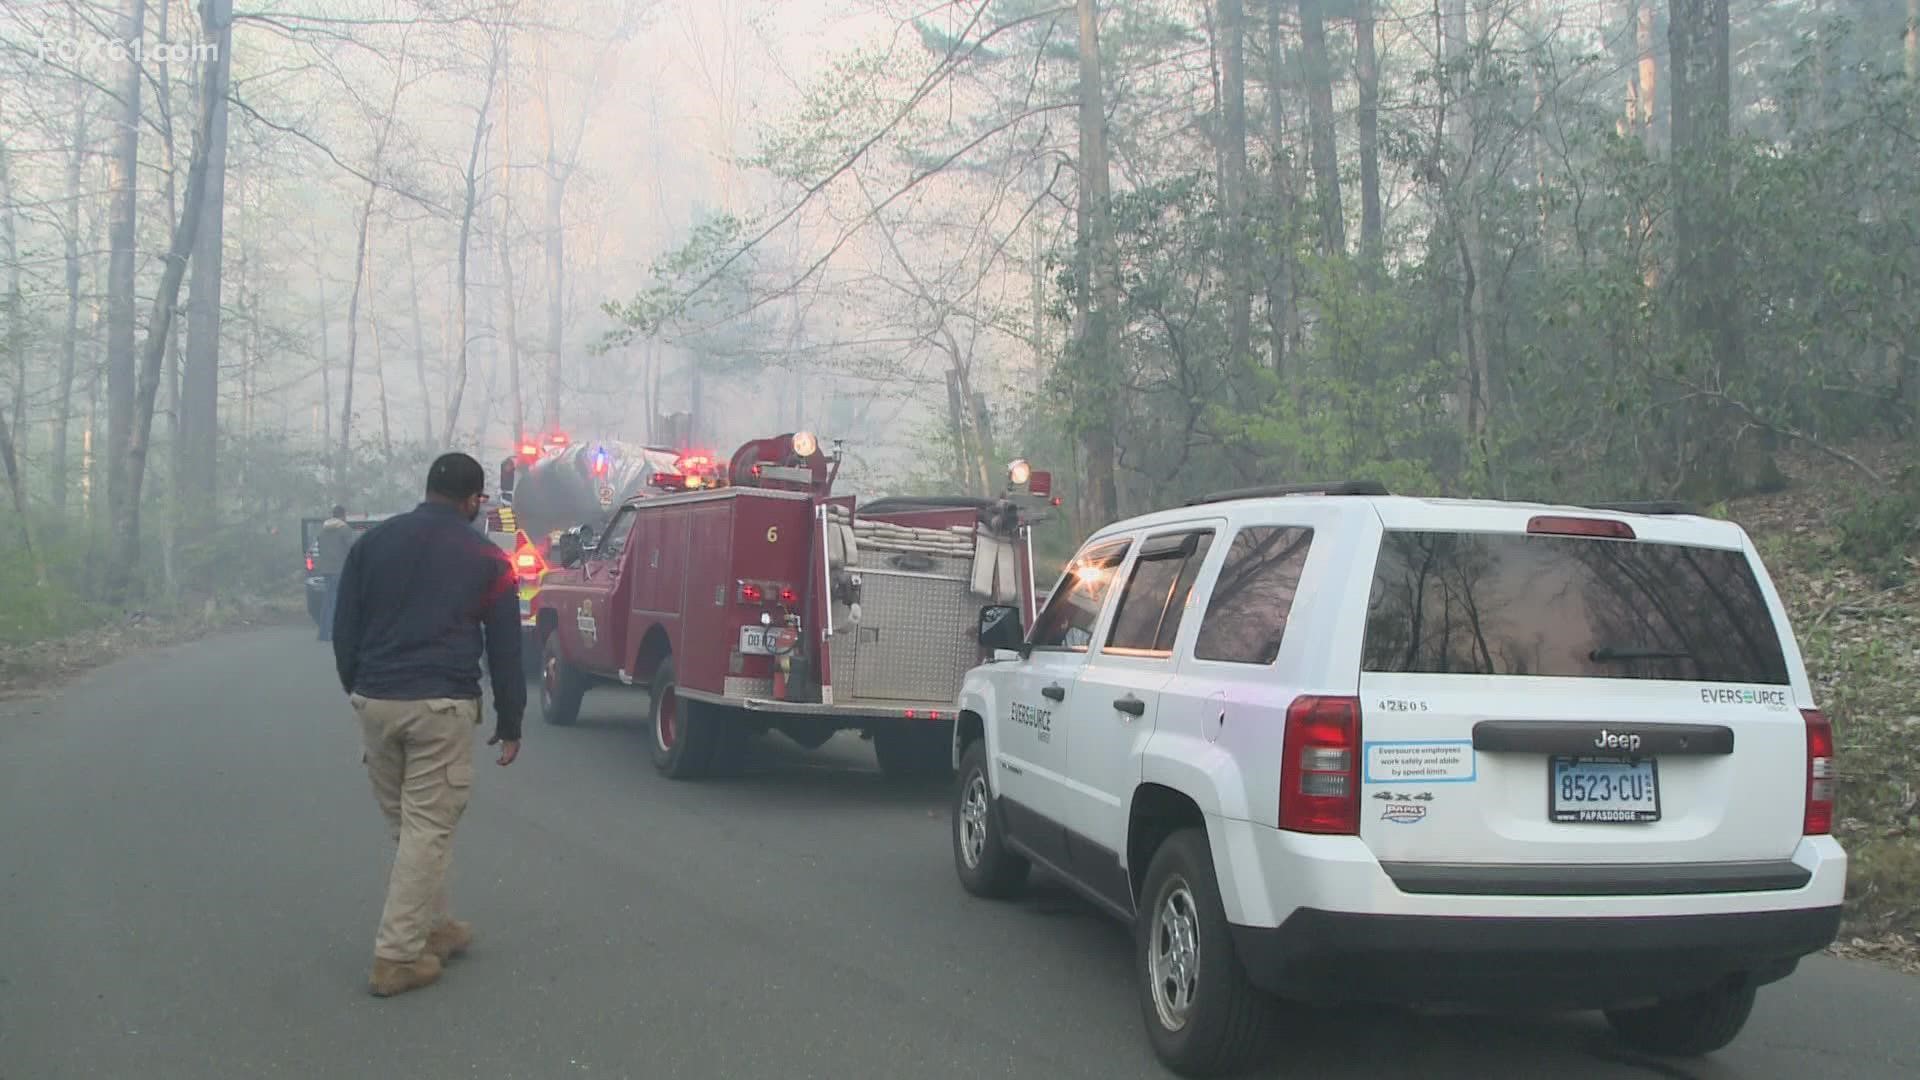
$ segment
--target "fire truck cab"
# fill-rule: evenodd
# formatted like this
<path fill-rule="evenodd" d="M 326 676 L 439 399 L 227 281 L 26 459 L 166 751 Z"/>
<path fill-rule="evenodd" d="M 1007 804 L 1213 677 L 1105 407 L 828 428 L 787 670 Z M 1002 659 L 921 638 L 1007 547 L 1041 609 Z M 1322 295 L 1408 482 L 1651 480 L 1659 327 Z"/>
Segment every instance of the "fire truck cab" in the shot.
<path fill-rule="evenodd" d="M 660 493 L 626 500 L 602 529 L 569 529 L 554 545 L 536 602 L 541 662 L 540 707 L 548 724 L 571 725 L 589 688 L 611 682 L 649 687 L 652 760 L 663 775 L 687 778 L 738 772 L 752 738 L 775 729 L 808 750 L 847 729 L 873 741 L 879 765 L 890 774 L 950 773 L 954 704 L 963 674 L 982 660 L 978 628 L 983 606 L 1011 605 L 1030 623 L 1035 610 L 1030 527 L 1051 504 L 1050 476 L 1016 461 L 1000 498 L 931 497 L 882 499 L 865 505 L 830 494 L 841 454 L 823 452 L 812 433 L 799 432 L 748 442 L 725 461 L 691 451 L 650 483 Z"/>

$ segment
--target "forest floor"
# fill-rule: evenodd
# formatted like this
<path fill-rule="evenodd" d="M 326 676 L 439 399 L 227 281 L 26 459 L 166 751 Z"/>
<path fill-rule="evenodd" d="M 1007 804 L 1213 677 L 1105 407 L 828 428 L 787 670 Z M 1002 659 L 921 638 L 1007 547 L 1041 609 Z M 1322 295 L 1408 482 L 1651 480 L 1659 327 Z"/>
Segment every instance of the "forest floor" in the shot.
<path fill-rule="evenodd" d="M 1791 486 L 1778 493 L 1732 500 L 1721 509 L 1751 533 L 1789 610 L 1818 703 L 1834 725 L 1840 778 L 1835 833 L 1850 857 L 1847 918 L 1834 953 L 1872 959 L 1920 974 L 1920 561 L 1911 542 L 1913 522 L 1898 521 L 1899 548 L 1869 567 L 1847 556 L 1842 525 L 1874 484 L 1856 468 L 1825 455 L 1795 448 L 1780 460 Z M 1845 451 L 1879 474 L 1891 490 L 1911 451 L 1894 443 L 1849 446 Z"/>
<path fill-rule="evenodd" d="M 304 596 L 297 592 L 286 596 L 209 600 L 171 610 L 146 610 L 131 612 L 67 634 L 42 640 L 21 642 L 0 641 L 0 700 L 38 695 L 54 690 L 72 677 L 145 648 L 192 641 L 220 631 L 252 626 L 281 624 L 307 617 Z"/>

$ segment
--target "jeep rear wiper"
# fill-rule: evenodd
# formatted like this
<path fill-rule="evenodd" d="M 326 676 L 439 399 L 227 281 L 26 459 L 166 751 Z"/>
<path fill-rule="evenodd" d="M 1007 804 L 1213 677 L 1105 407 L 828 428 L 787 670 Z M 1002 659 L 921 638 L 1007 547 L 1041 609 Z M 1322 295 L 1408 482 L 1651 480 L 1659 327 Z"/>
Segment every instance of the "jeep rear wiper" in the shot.
<path fill-rule="evenodd" d="M 1691 659 L 1691 653 L 1684 651 L 1637 647 L 1604 646 L 1590 651 L 1589 659 L 1596 662 L 1625 661 L 1655 659 Z"/>

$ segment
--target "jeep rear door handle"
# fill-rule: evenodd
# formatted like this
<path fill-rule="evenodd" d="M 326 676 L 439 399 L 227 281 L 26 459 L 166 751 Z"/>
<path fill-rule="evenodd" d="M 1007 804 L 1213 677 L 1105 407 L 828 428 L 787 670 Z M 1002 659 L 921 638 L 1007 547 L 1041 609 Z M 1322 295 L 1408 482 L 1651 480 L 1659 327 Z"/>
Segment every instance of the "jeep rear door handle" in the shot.
<path fill-rule="evenodd" d="M 1145 702 L 1130 694 L 1113 702 L 1114 707 L 1118 710 L 1136 717 L 1143 716 L 1145 711 Z"/>
<path fill-rule="evenodd" d="M 1063 700 L 1066 692 L 1064 687 L 1058 684 L 1052 684 L 1044 688 L 1040 691 L 1044 697 L 1057 702 Z"/>

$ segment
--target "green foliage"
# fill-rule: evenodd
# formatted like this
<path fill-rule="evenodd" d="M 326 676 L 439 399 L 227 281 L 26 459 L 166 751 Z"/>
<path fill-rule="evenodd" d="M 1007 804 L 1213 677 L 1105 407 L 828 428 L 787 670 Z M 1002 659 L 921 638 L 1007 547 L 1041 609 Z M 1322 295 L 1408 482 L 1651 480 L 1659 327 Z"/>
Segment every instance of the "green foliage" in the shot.
<path fill-rule="evenodd" d="M 1837 552 L 1852 565 L 1888 581 L 1904 578 L 1907 567 L 1905 560 L 1920 526 L 1920 467 L 1908 467 L 1888 491 L 1868 491 L 1857 493 L 1851 507 L 1838 515 L 1834 523 L 1838 534 Z"/>

